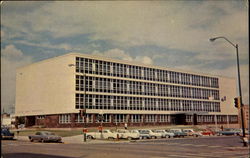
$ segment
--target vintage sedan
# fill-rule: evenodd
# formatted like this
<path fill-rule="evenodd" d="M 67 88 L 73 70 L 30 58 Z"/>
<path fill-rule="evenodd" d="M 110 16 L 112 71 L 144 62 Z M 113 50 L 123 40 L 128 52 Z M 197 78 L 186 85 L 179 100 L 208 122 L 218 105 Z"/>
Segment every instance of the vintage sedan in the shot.
<path fill-rule="evenodd" d="M 167 132 L 174 133 L 174 137 L 183 137 L 187 136 L 187 133 L 184 132 L 180 129 L 169 129 L 171 130 L 166 130 Z"/>
<path fill-rule="evenodd" d="M 120 137 L 122 136 L 118 134 L 120 133 L 109 131 L 111 130 L 103 130 L 101 131 L 91 132 L 87 132 L 87 135 L 86 135 L 88 139 L 115 139 Z"/>
<path fill-rule="evenodd" d="M 35 141 L 44 142 L 62 142 L 62 138 L 59 136 L 54 134 L 54 133 L 46 131 L 39 131 L 41 132 L 36 132 L 35 135 L 29 135 L 28 137 L 31 142 Z"/>
<path fill-rule="evenodd" d="M 8 128 L 2 128 L 1 131 L 1 140 L 4 139 L 12 139 L 13 141 L 14 137 L 14 133 L 10 132 Z"/>
<path fill-rule="evenodd" d="M 151 137 L 148 131 L 136 130 L 131 130 L 132 132 L 139 133 L 139 138 L 142 139 L 150 139 Z"/>
<path fill-rule="evenodd" d="M 183 129 L 182 131 L 184 132 L 189 136 L 198 137 L 203 135 L 199 132 L 197 132 L 192 129 Z"/>
<path fill-rule="evenodd" d="M 207 136 L 211 136 L 217 134 L 213 131 L 208 129 L 203 129 L 201 132 L 202 135 Z"/>
<path fill-rule="evenodd" d="M 157 133 L 152 130 L 146 129 L 142 129 L 138 131 L 141 133 L 149 134 L 150 138 L 156 138 L 154 139 L 158 138 L 161 138 L 162 136 L 162 134 L 161 133 Z"/>
<path fill-rule="evenodd" d="M 240 135 L 241 134 L 241 130 L 240 129 L 226 128 L 222 131 L 220 131 L 216 134 L 219 135 L 227 135 L 225 136 L 234 135 Z"/>
<path fill-rule="evenodd" d="M 167 132 L 164 130 L 154 130 L 155 133 L 161 133 L 162 134 L 162 138 L 169 138 L 174 137 L 174 133 Z"/>
<path fill-rule="evenodd" d="M 140 135 L 138 131 L 138 133 L 134 131 L 125 130 L 121 129 L 117 130 L 118 135 L 119 133 L 119 138 L 131 140 L 134 139 L 140 139 Z"/>

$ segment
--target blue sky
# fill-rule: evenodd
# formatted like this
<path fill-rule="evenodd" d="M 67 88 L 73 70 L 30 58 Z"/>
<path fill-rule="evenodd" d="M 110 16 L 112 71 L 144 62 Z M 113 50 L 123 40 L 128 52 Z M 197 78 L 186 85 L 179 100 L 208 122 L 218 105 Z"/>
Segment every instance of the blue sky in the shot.
<path fill-rule="evenodd" d="M 243 99 L 246 104 L 249 101 L 248 84 L 249 49 L 248 44 L 249 40 L 248 33 L 248 4 L 246 0 L 210 1 L 131 1 L 126 2 L 120 1 L 100 1 L 85 1 L 29 2 L 3 2 L 1 5 L 1 44 L 2 106 L 8 112 L 15 103 L 15 68 L 38 61 L 71 52 L 76 52 L 108 56 L 112 58 L 116 58 L 126 60 L 197 72 L 204 72 L 215 75 L 231 77 L 236 77 L 236 65 L 235 48 L 225 41 L 221 39 L 212 43 L 207 39 L 217 36 L 225 36 L 233 42 L 239 44 L 239 48 L 241 68 L 243 93 Z"/>

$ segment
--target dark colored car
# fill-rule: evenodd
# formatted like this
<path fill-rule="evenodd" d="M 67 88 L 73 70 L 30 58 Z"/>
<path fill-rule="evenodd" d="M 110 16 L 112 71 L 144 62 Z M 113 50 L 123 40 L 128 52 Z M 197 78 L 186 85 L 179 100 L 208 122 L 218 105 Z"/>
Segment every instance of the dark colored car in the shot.
<path fill-rule="evenodd" d="M 62 138 L 59 136 L 54 134 L 54 133 L 46 131 L 39 131 L 41 132 L 37 132 L 35 133 L 37 134 L 33 135 L 28 136 L 28 137 L 31 142 L 35 141 L 44 142 L 62 142 Z"/>
<path fill-rule="evenodd" d="M 227 128 L 222 131 L 220 131 L 216 134 L 221 135 L 240 135 L 241 131 L 242 130 L 237 129 Z"/>
<path fill-rule="evenodd" d="M 1 139 L 14 139 L 14 133 L 10 132 L 9 129 L 5 128 L 2 128 L 1 131 Z"/>
<path fill-rule="evenodd" d="M 184 132 L 180 129 L 172 129 L 168 130 L 165 130 L 171 133 L 174 133 L 174 137 L 183 137 L 187 136 L 187 133 Z"/>

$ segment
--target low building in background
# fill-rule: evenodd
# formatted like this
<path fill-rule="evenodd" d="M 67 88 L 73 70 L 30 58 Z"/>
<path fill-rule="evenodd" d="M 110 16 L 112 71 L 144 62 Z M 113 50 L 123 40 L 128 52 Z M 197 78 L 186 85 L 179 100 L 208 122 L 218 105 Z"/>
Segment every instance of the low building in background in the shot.
<path fill-rule="evenodd" d="M 103 126 L 122 126 L 126 123 L 130 126 L 161 125 L 218 125 L 223 124 L 228 125 L 238 125 L 238 113 L 233 104 L 233 99 L 236 95 L 236 83 L 235 79 L 185 71 L 156 66 L 147 65 L 77 53 L 72 53 L 57 57 L 35 63 L 18 69 L 16 76 L 16 102 L 15 115 L 17 118 L 24 118 L 26 127 L 37 125 L 51 128 L 64 127 L 82 127 L 85 121 L 87 127 L 94 127 L 99 126 L 101 121 Z M 79 112 L 82 109 L 86 110 L 86 119 L 82 118 Z"/>
<path fill-rule="evenodd" d="M 4 127 L 13 128 L 15 124 L 15 116 L 11 114 L 3 113 L 1 116 L 1 126 Z"/>

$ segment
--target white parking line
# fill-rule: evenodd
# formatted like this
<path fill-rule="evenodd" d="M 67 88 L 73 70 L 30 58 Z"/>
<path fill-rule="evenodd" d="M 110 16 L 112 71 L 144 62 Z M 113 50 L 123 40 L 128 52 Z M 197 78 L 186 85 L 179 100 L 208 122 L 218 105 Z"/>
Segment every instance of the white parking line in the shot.
<path fill-rule="evenodd" d="M 193 146 L 193 144 L 179 144 L 182 146 Z"/>
<path fill-rule="evenodd" d="M 187 155 L 176 155 L 172 154 L 167 156 L 168 157 L 178 157 L 189 158 L 193 158 L 194 156 L 192 155 L 193 156 L 189 155 L 191 156 Z M 195 155 L 195 157 L 196 158 L 204 158 L 206 157 L 198 156 L 200 155 Z"/>
<path fill-rule="evenodd" d="M 223 146 L 209 146 L 207 147 L 216 148 L 223 148 Z"/>
<path fill-rule="evenodd" d="M 192 146 L 202 147 L 209 146 L 207 145 L 194 145 Z"/>

